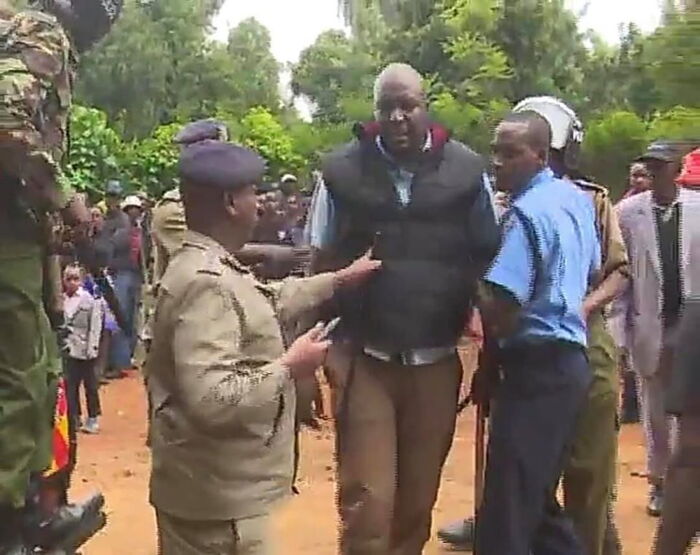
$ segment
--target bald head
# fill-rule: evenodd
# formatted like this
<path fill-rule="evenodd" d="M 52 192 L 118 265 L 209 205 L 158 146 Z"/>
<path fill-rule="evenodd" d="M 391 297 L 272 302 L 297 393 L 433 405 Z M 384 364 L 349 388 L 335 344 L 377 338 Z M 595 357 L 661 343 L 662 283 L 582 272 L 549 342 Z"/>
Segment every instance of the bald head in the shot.
<path fill-rule="evenodd" d="M 552 133 L 551 128 L 547 120 L 537 113 L 533 111 L 522 111 L 524 112 L 511 113 L 503 120 L 502 124 L 511 124 L 515 126 L 520 126 L 525 140 L 529 146 L 535 150 L 540 150 L 549 151 L 551 143 Z"/>
<path fill-rule="evenodd" d="M 413 68 L 406 64 L 395 63 L 388 66 L 380 73 L 376 80 L 374 92 L 375 100 L 375 117 L 380 124 L 382 139 L 385 147 L 397 158 L 409 158 L 414 157 L 420 153 L 426 141 L 428 126 L 427 105 L 425 92 L 421 75 Z"/>
<path fill-rule="evenodd" d="M 402 63 L 392 63 L 385 68 L 376 78 L 374 86 L 374 100 L 376 106 L 386 88 L 394 89 L 401 88 L 409 89 L 425 98 L 425 94 L 422 76 L 412 66 Z"/>

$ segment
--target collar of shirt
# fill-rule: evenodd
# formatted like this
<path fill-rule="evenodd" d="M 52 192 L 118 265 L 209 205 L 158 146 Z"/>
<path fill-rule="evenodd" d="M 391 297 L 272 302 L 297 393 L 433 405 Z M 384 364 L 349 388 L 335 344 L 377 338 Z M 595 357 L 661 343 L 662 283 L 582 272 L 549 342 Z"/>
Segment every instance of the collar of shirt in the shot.
<path fill-rule="evenodd" d="M 381 135 L 377 135 L 375 139 L 375 143 L 378 149 L 383 156 L 390 162 L 394 165 L 398 167 L 399 165 L 396 160 L 386 148 L 384 145 Z M 426 134 L 426 138 L 424 143 L 421 149 L 421 152 L 427 152 L 431 150 L 432 146 L 432 135 L 429 130 Z"/>
<path fill-rule="evenodd" d="M 554 179 L 554 172 L 548 167 L 546 167 L 530 179 L 526 185 L 516 192 L 511 195 L 511 202 L 515 202 L 530 190 L 547 181 Z"/>
<path fill-rule="evenodd" d="M 239 271 L 248 273 L 249 269 L 242 264 L 217 241 L 209 236 L 187 229 L 183 241 L 183 246 L 192 246 L 204 250 L 210 251 L 212 255 L 218 257 L 221 262 Z"/>
<path fill-rule="evenodd" d="M 89 296 L 89 293 L 81 286 L 76 290 L 75 294 L 70 296 L 64 293 L 64 313 L 67 318 L 71 318 L 77 310 L 83 298 L 87 295 Z"/>
<path fill-rule="evenodd" d="M 409 204 L 411 197 L 411 189 L 414 173 L 400 166 L 396 160 L 386 149 L 381 138 L 378 134 L 375 140 L 377 148 L 390 165 L 389 173 L 394 183 L 395 189 L 400 203 L 403 207 Z M 426 140 L 422 148 L 422 152 L 428 152 L 432 147 L 432 136 L 429 131 L 426 136 Z"/>
<path fill-rule="evenodd" d="M 668 211 L 680 204 L 680 195 L 677 195 L 675 199 L 671 203 L 666 205 L 662 205 L 656 202 L 652 194 L 651 200 L 653 208 L 654 208 L 663 212 Z"/>

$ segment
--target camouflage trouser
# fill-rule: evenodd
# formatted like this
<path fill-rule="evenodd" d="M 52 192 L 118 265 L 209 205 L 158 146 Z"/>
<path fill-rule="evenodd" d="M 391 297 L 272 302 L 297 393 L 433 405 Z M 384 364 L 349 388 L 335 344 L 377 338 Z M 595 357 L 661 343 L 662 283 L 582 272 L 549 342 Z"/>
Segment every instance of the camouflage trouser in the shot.
<path fill-rule="evenodd" d="M 601 314 L 595 314 L 589 323 L 588 340 L 588 353 L 593 379 L 588 397 L 580 415 L 569 461 L 565 468 L 563 481 L 566 511 L 573 519 L 579 536 L 583 542 L 587 553 L 591 555 L 602 555 L 609 510 L 615 479 L 615 466 L 617 451 L 617 416 L 618 385 L 616 348 Z"/>
<path fill-rule="evenodd" d="M 58 378 L 61 372 L 61 364 L 57 346 L 42 301 L 42 257 L 39 245 L 2 238 L 0 242 L 0 505 L 23 507 L 31 473 L 44 471 L 50 463 L 55 398 Z"/>

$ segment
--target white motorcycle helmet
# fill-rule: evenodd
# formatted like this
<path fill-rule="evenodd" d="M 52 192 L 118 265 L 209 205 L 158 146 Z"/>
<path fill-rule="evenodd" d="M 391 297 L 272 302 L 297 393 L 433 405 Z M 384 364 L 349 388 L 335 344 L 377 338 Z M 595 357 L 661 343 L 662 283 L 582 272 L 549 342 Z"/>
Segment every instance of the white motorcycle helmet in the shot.
<path fill-rule="evenodd" d="M 551 149 L 563 152 L 565 166 L 570 169 L 577 169 L 580 151 L 584 136 L 583 125 L 573 110 L 561 100 L 551 96 L 528 97 L 517 104 L 513 110 L 515 112 L 531 111 L 537 113 L 549 123 L 552 134 Z"/>

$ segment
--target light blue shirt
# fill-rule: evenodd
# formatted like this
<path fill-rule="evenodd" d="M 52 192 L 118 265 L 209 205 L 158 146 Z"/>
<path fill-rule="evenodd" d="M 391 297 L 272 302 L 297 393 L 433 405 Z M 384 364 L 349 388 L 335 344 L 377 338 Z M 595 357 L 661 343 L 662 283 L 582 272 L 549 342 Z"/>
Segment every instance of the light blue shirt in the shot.
<path fill-rule="evenodd" d="M 523 191 L 513 198 L 511 207 L 503 218 L 504 236 L 500 251 L 484 279 L 503 288 L 512 294 L 522 307 L 518 329 L 514 335 L 502 343 L 509 345 L 555 339 L 586 345 L 586 325 L 582 316 L 582 305 L 592 277 L 600 269 L 600 246 L 596 229 L 593 200 L 570 182 L 556 178 L 550 169 L 545 169 L 533 178 Z"/>

